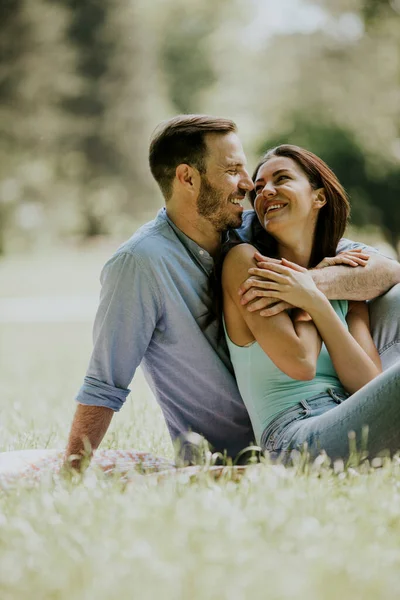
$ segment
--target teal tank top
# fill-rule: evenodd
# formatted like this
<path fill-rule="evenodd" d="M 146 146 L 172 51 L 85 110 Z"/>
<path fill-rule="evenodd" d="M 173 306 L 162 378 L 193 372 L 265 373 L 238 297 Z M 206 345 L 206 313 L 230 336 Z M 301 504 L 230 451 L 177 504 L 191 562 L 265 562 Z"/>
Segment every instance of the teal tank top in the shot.
<path fill-rule="evenodd" d="M 336 373 L 325 344 L 322 344 L 316 367 L 316 377 L 310 381 L 301 381 L 293 379 L 281 371 L 263 350 L 257 342 L 245 347 L 238 346 L 231 341 L 227 333 L 224 322 L 225 334 L 238 386 L 251 420 L 256 440 L 258 444 L 265 429 L 279 413 L 288 409 L 300 402 L 325 391 L 331 386 L 344 391 Z M 343 300 L 331 300 L 331 305 L 347 328 L 346 318 L 348 307 L 348 302 Z"/>

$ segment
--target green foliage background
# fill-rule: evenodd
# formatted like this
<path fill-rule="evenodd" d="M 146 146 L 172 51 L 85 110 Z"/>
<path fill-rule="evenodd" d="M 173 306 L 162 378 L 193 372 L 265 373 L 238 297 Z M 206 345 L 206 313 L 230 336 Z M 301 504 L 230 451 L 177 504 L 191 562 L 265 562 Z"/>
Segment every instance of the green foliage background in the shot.
<path fill-rule="evenodd" d="M 109 234 L 124 236 L 132 233 L 132 223 L 147 219 L 163 202 L 151 178 L 147 163 L 148 140 L 157 122 L 180 112 L 211 112 L 233 117 L 238 123 L 251 166 L 268 146 L 283 141 L 302 144 L 321 155 L 334 168 L 352 197 L 354 225 L 375 224 L 396 249 L 400 236 L 400 23 L 400 0 L 284 0 L 279 6 L 271 0 L 190 0 L 101 0 L 3 0 L 0 11 L 0 252 L 26 251 L 39 246 Z M 277 10 L 281 15 L 280 27 L 273 26 Z"/>

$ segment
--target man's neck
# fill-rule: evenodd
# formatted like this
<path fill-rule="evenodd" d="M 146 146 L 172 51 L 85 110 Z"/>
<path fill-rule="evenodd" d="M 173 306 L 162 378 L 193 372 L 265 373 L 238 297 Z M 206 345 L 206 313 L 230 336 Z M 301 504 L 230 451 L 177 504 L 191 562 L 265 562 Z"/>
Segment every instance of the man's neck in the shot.
<path fill-rule="evenodd" d="M 189 212 L 166 206 L 166 210 L 168 218 L 187 236 L 205 250 L 212 256 L 216 256 L 218 253 L 221 246 L 221 234 L 208 222 L 197 214 L 193 214 Z"/>

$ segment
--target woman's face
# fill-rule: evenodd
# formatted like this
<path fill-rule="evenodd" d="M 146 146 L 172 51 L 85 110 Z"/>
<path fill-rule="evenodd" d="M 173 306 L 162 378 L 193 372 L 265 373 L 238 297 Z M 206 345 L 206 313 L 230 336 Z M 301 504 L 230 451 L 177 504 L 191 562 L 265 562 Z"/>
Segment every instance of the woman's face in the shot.
<path fill-rule="evenodd" d="M 325 204 L 323 190 L 314 190 L 302 169 L 293 158 L 274 156 L 261 166 L 256 176 L 255 185 L 256 197 L 254 207 L 261 225 L 272 235 L 282 232 L 288 227 L 295 225 L 306 229 L 313 233 L 319 209 Z"/>

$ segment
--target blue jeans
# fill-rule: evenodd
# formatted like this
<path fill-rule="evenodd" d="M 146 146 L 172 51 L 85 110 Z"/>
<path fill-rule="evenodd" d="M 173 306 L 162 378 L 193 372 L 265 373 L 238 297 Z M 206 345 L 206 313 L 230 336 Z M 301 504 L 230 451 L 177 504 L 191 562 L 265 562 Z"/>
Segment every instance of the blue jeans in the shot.
<path fill-rule="evenodd" d="M 315 457 L 321 449 L 325 450 L 331 459 L 348 457 L 349 451 L 348 433 L 353 430 L 356 434 L 356 438 L 360 443 L 363 427 L 367 424 L 369 429 L 367 449 L 371 458 L 383 450 L 388 450 L 392 453 L 400 449 L 400 283 L 385 294 L 369 303 L 369 307 L 372 335 L 381 358 L 384 372 L 350 397 L 346 397 L 337 390 L 332 389 L 308 399 L 295 407 L 279 414 L 263 433 L 261 444 L 264 450 L 268 450 L 272 456 L 288 453 L 291 449 L 301 449 L 306 441 L 311 457 Z"/>
<path fill-rule="evenodd" d="M 286 459 L 292 449 L 301 450 L 306 442 L 311 458 L 315 458 L 323 449 L 333 461 L 339 458 L 346 459 L 349 454 L 349 432 L 354 430 L 359 447 L 364 426 L 368 426 L 367 452 L 371 459 L 383 451 L 389 451 L 391 455 L 400 449 L 400 361 L 396 363 L 355 393 L 349 397 L 335 389 L 329 389 L 325 392 L 304 401 L 294 407 L 279 414 L 269 425 L 264 432 L 261 441 L 262 448 L 271 453 L 272 459 L 281 456 Z"/>
<path fill-rule="evenodd" d="M 385 370 L 400 360 L 400 283 L 391 288 L 388 292 L 368 303 L 369 309 L 371 330 L 373 338 L 381 359 L 383 368 Z"/>

